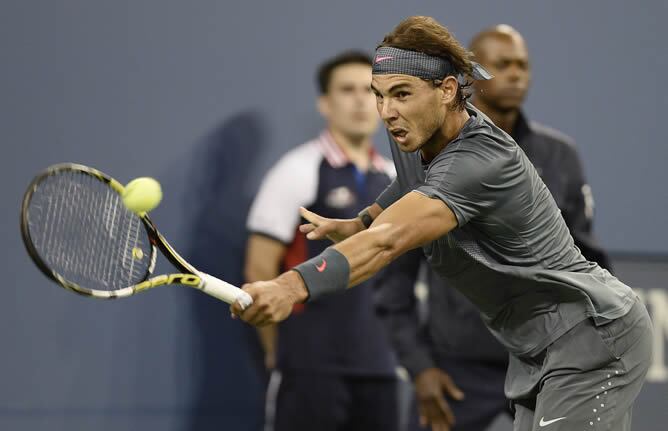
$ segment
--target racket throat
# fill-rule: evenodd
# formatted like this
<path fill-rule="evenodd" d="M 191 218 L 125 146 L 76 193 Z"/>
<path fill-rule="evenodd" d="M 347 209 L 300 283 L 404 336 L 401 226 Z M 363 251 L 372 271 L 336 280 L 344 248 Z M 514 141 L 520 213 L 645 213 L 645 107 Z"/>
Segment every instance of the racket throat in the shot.
<path fill-rule="evenodd" d="M 137 292 L 162 285 L 173 284 L 181 284 L 201 289 L 203 285 L 203 281 L 199 276 L 191 274 L 165 274 L 150 279 L 136 285 L 134 290 Z"/>

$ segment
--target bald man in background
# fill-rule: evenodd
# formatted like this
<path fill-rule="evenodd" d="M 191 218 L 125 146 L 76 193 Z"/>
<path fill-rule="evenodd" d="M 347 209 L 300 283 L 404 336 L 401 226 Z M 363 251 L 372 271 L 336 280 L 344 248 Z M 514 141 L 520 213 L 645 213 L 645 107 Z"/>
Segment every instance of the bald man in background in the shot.
<path fill-rule="evenodd" d="M 403 264 L 395 267 L 400 270 L 388 283 L 378 287 L 378 309 L 388 327 L 401 363 L 413 378 L 417 406 L 423 423 L 433 422 L 429 416 L 453 414 L 456 422 L 451 431 L 480 431 L 486 429 L 501 414 L 512 414 L 504 394 L 504 383 L 509 355 L 485 327 L 475 307 L 459 292 L 434 273 L 424 261 L 420 265 L 420 253 L 403 257 Z M 480 32 L 473 38 L 469 47 L 478 62 L 495 76 L 489 81 L 474 81 L 473 103 L 498 126 L 513 137 L 534 165 L 553 196 L 577 245 L 587 259 L 594 261 L 610 270 L 609 258 L 592 237 L 593 199 L 583 173 L 582 166 L 573 141 L 559 132 L 527 119 L 522 109 L 532 77 L 527 47 L 520 33 L 508 25 L 498 25 Z M 422 285 L 428 286 L 428 298 L 421 305 L 414 292 L 414 282 L 417 277 Z M 445 395 L 452 390 L 452 385 L 457 387 L 466 395 L 463 401 L 448 400 Z M 416 410 L 409 430 L 416 431 L 420 429 Z"/>
<path fill-rule="evenodd" d="M 531 73 L 528 51 L 523 37 L 514 29 L 507 25 L 499 25 L 483 31 L 473 38 L 470 47 L 476 58 L 495 78 L 488 81 L 474 81 L 474 105 L 482 111 L 499 127 L 511 135 L 528 156 L 555 199 L 577 245 L 588 260 L 596 262 L 610 271 L 611 265 L 606 254 L 597 243 L 592 234 L 593 200 L 590 186 L 586 182 L 581 162 L 573 140 L 561 133 L 538 123 L 528 120 L 521 107 L 526 97 L 531 79 Z"/>

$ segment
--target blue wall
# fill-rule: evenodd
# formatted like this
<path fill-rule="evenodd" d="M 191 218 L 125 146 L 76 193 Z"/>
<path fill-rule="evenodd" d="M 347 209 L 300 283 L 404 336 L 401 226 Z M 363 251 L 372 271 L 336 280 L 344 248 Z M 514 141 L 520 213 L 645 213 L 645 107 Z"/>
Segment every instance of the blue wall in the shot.
<path fill-rule="evenodd" d="M 155 176 L 164 184 L 165 200 L 153 217 L 164 234 L 202 268 L 238 282 L 243 246 L 243 216 L 263 172 L 284 150 L 311 137 L 323 125 L 315 112 L 313 73 L 319 62 L 340 50 L 353 47 L 372 48 L 401 18 L 416 14 L 434 15 L 465 42 L 480 28 L 505 21 L 526 35 L 533 60 L 534 84 L 526 107 L 531 117 L 565 131 L 577 140 L 597 202 L 596 229 L 605 246 L 617 252 L 668 253 L 668 234 L 663 225 L 668 201 L 666 165 L 668 150 L 663 132 L 668 92 L 661 79 L 668 68 L 666 51 L 668 7 L 664 0 L 647 0 L 633 7 L 622 1 L 411 1 L 199 1 L 5 0 L 0 6 L 0 116 L 3 156 L 0 163 L 2 270 L 8 277 L 0 307 L 0 371 L 0 429 L 24 430 L 47 429 L 214 429 L 222 421 L 232 430 L 257 429 L 262 378 L 252 330 L 228 318 L 227 307 L 197 293 L 177 288 L 162 289 L 127 300 L 108 303 L 75 297 L 47 282 L 30 263 L 18 235 L 18 208 L 25 187 L 35 172 L 55 162 L 74 161 L 94 166 L 124 181 L 143 175 Z M 379 135 L 381 150 L 388 151 Z"/>

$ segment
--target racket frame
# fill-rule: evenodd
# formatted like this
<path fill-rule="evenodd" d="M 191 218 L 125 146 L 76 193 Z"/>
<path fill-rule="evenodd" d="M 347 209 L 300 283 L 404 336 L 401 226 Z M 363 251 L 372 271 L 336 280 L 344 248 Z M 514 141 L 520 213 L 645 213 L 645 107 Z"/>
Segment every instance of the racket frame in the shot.
<path fill-rule="evenodd" d="M 150 262 L 142 282 L 120 289 L 106 291 L 97 289 L 90 289 L 68 280 L 48 266 L 37 250 L 32 241 L 29 226 L 29 209 L 31 198 L 41 182 L 47 177 L 55 175 L 63 171 L 77 172 L 91 176 L 104 183 L 121 196 L 125 187 L 120 182 L 96 169 L 84 165 L 72 163 L 62 163 L 49 167 L 35 177 L 30 184 L 24 195 L 21 211 L 21 232 L 23 241 L 28 253 L 35 264 L 46 276 L 66 289 L 81 295 L 102 299 L 113 299 L 127 297 L 158 286 L 170 284 L 180 284 L 195 288 L 223 300 L 229 299 L 229 288 L 239 289 L 213 277 L 198 271 L 176 252 L 173 248 L 159 232 L 146 213 L 137 214 L 148 234 L 151 250 Z M 157 248 L 175 268 L 183 273 L 162 274 L 154 277 L 150 277 L 154 271 L 157 259 Z"/>

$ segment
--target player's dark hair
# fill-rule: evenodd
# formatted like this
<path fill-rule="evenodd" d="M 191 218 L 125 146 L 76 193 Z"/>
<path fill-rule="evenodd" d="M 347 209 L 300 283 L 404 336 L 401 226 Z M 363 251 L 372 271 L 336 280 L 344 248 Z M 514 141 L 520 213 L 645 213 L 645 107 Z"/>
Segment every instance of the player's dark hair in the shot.
<path fill-rule="evenodd" d="M 327 60 L 319 66 L 316 77 L 318 89 L 321 94 L 326 94 L 328 91 L 332 76 L 335 69 L 341 66 L 351 64 L 360 64 L 372 66 L 371 56 L 361 51 L 350 50 L 339 54 Z"/>
<path fill-rule="evenodd" d="M 471 62 L 472 54 L 461 45 L 447 28 L 439 23 L 434 18 L 423 16 L 413 16 L 403 20 L 389 33 L 385 37 L 378 47 L 390 47 L 421 52 L 429 55 L 446 59 L 453 64 L 457 72 L 470 77 L 472 73 L 472 66 Z M 453 107 L 460 110 L 464 109 L 466 102 L 472 94 L 470 88 L 473 81 L 469 80 L 467 82 L 458 86 L 456 102 Z M 442 81 L 432 81 L 434 85 L 440 85 Z"/>

